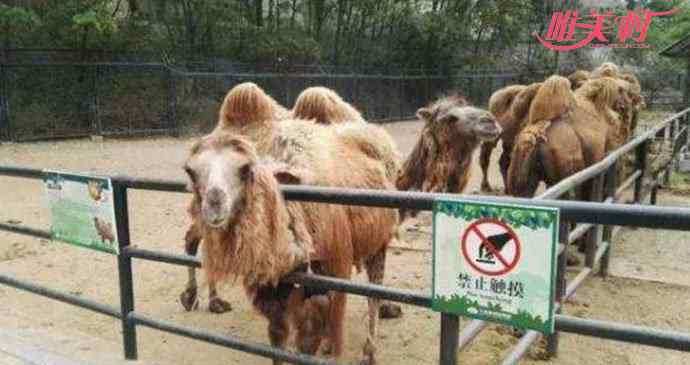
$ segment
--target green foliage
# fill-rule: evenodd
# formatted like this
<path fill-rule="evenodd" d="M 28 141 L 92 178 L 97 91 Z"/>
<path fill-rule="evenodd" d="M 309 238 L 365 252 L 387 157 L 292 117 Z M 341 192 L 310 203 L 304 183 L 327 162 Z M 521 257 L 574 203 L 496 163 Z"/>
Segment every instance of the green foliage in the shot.
<path fill-rule="evenodd" d="M 555 213 L 544 212 L 527 209 L 522 210 L 518 209 L 493 206 L 484 206 L 466 203 L 437 202 L 435 209 L 440 212 L 451 217 L 460 218 L 470 221 L 476 220 L 482 218 L 493 218 L 502 221 L 516 229 L 524 226 L 533 230 L 550 228 L 554 222 L 555 217 Z"/>
<path fill-rule="evenodd" d="M 526 328 L 531 329 L 538 330 L 543 332 L 547 330 L 546 325 L 548 324 L 539 316 L 533 316 L 527 312 L 519 310 L 517 314 L 513 314 L 510 321 L 520 328 Z"/>
<path fill-rule="evenodd" d="M 39 19 L 35 13 L 31 9 L 27 9 L 22 7 L 10 6 L 4 4 L 0 4 L 0 27 L 3 29 L 9 29 L 16 30 L 25 29 L 39 23 Z"/>

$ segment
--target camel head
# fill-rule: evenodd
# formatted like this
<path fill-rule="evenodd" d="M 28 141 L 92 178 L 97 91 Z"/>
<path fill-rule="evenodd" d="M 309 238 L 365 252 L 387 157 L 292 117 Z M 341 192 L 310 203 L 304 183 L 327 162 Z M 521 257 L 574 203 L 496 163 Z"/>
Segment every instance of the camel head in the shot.
<path fill-rule="evenodd" d="M 217 132 L 206 136 L 194 145 L 184 167 L 189 179 L 188 189 L 193 193 L 199 204 L 199 213 L 202 224 L 210 228 L 221 229 L 228 226 L 233 217 L 244 203 L 246 185 L 252 178 L 253 168 L 257 161 L 257 156 L 254 146 L 244 138 L 239 136 L 228 133 Z"/>
<path fill-rule="evenodd" d="M 416 116 L 426 122 L 426 128 L 430 129 L 434 135 L 438 137 L 445 136 L 449 141 L 470 139 L 480 141 L 492 141 L 499 137 L 502 130 L 493 114 L 488 111 L 472 106 L 468 105 L 464 99 L 458 96 L 451 96 L 442 98 L 428 106 L 417 110 Z"/>
<path fill-rule="evenodd" d="M 590 79 L 590 73 L 584 70 L 577 70 L 568 76 L 568 78 L 571 83 L 571 87 L 573 91 L 578 89 L 579 88 L 589 79 Z"/>
<path fill-rule="evenodd" d="M 495 116 L 501 126 L 505 126 L 507 123 L 507 119 L 511 118 L 511 108 L 518 95 L 526 89 L 527 85 L 509 85 L 493 93 L 489 99 L 488 108 L 489 112 Z"/>
<path fill-rule="evenodd" d="M 591 73 L 592 78 L 605 77 L 617 77 L 620 73 L 620 68 L 615 64 L 611 62 L 604 62 Z"/>
<path fill-rule="evenodd" d="M 589 99 L 595 104 L 598 109 L 603 110 L 607 107 L 617 111 L 629 108 L 632 104 L 628 91 L 629 88 L 627 82 L 619 79 L 608 77 L 603 77 L 589 80 L 577 91 L 577 93 Z"/>

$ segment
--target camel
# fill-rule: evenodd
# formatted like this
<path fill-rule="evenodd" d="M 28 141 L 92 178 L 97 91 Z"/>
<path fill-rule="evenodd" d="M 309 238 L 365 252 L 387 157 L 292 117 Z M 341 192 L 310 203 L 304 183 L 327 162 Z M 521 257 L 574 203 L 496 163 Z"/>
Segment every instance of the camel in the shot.
<path fill-rule="evenodd" d="M 98 234 L 101 239 L 102 243 L 108 242 L 112 246 L 115 239 L 111 222 L 106 222 L 97 217 L 94 217 L 94 226 L 96 229 Z"/>
<path fill-rule="evenodd" d="M 269 137 L 262 134 L 271 129 L 264 127 L 291 117 L 291 112 L 268 95 L 254 83 L 248 82 L 236 85 L 225 96 L 219 112 L 217 125 L 212 134 L 221 130 L 230 131 L 246 136 L 255 142 L 257 149 L 262 156 L 269 150 L 271 141 Z M 188 279 L 185 289 L 180 295 L 180 302 L 186 310 L 190 311 L 198 307 L 197 292 L 196 269 L 191 267 L 188 270 Z M 197 256 L 202 234 L 198 222 L 193 220 L 185 235 L 185 253 L 192 256 Z M 218 295 L 215 281 L 209 280 L 209 311 L 213 313 L 222 313 L 232 310 L 232 305 Z"/>
<path fill-rule="evenodd" d="M 396 182 L 397 190 L 414 190 L 427 192 L 458 193 L 463 192 L 469 180 L 472 155 L 482 142 L 491 142 L 496 140 L 503 130 L 491 112 L 469 105 L 463 97 L 456 95 L 442 97 L 416 112 L 417 117 L 425 123 L 418 141 L 410 154 L 404 163 Z M 403 209 L 401 219 L 407 217 Z"/>
<path fill-rule="evenodd" d="M 246 82 L 236 86 L 229 91 L 220 109 L 218 123 L 213 132 L 228 131 L 244 136 L 254 143 L 260 156 L 267 156 L 276 141 L 275 137 L 284 122 L 289 123 L 293 118 L 309 120 L 317 124 L 327 125 L 346 142 L 358 146 L 363 153 L 384 163 L 387 176 L 392 181 L 397 176 L 400 165 L 399 153 L 391 136 L 381 127 L 364 122 L 359 113 L 350 105 L 342 100 L 334 91 L 321 87 L 314 87 L 306 89 L 299 95 L 292 111 L 288 111 L 267 94 L 256 83 Z M 189 311 L 197 307 L 197 293 L 196 272 L 195 268 L 189 268 L 187 286 L 180 296 L 180 300 L 185 309 Z M 201 238 L 201 231 L 194 221 L 185 235 L 185 252 L 190 255 L 196 255 Z M 222 313 L 232 309 L 232 305 L 218 296 L 215 283 L 209 279 L 210 293 L 209 310 L 214 313 Z M 383 303 L 381 318 L 395 318 L 401 315 L 400 306 Z M 335 116 L 341 118 L 332 123 L 317 119 L 326 116 Z"/>
<path fill-rule="evenodd" d="M 480 165 L 482 173 L 481 191 L 490 192 L 494 191 L 489 182 L 488 171 L 491 155 L 499 140 L 502 140 L 503 147 L 503 151 L 502 155 L 509 155 L 509 150 L 505 147 L 510 144 L 508 136 L 510 130 L 514 129 L 515 125 L 511 107 L 513 102 L 520 93 L 528 87 L 524 85 L 510 85 L 495 92 L 490 96 L 488 109 L 495 117 L 502 130 L 499 138 L 493 141 L 486 141 L 481 144 L 480 151 Z M 502 172 L 504 179 L 506 175 Z"/>
<path fill-rule="evenodd" d="M 569 79 L 558 76 L 552 76 L 541 85 L 530 105 L 529 115 L 515 140 L 515 144 L 512 151 L 506 190 L 509 195 L 524 197 L 532 197 L 542 179 L 549 186 L 602 159 L 606 153 L 619 143 L 620 117 L 612 108 L 622 102 L 622 96 L 616 82 L 609 78 L 589 80 L 573 93 Z M 580 194 L 587 194 L 589 190 L 586 186 Z"/>
<path fill-rule="evenodd" d="M 301 184 L 391 190 L 395 188 L 386 176 L 384 164 L 341 137 L 331 128 L 308 121 L 290 120 L 276 126 L 269 158 L 260 160 L 259 155 L 248 138 L 220 129 L 205 137 L 194 146 L 185 165 L 194 197 L 190 212 L 199 224 L 203 237 L 203 267 L 209 279 L 218 282 L 241 278 L 243 286 L 255 309 L 269 320 L 268 333 L 272 346 L 285 348 L 291 328 L 301 328 L 299 321 L 310 308 L 327 309 L 326 327 L 298 331 L 297 346 L 301 352 L 316 353 L 323 336 L 327 336 L 334 356 L 339 359 L 344 349 L 343 329 L 346 301 L 345 293 L 312 293 L 302 286 L 279 283 L 281 278 L 294 271 L 308 271 L 341 278 L 350 278 L 353 266 L 365 268 L 371 283 L 381 284 L 384 278 L 386 249 L 398 224 L 398 213 L 393 209 L 293 202 L 285 202 L 278 184 Z M 369 334 L 364 347 L 364 360 L 371 365 L 375 363 L 378 299 L 369 298 Z M 305 305 L 311 293 L 314 300 Z M 283 363 L 274 359 L 274 365 Z"/>

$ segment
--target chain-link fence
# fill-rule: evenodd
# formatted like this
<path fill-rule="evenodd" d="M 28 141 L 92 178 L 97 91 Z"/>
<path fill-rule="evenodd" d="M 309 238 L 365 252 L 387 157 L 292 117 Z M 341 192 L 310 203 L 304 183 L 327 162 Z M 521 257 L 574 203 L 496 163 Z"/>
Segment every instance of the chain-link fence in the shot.
<path fill-rule="evenodd" d="M 51 60 L 27 63 L 0 62 L 0 140 L 19 141 L 95 135 L 136 135 L 158 133 L 170 134 L 207 132 L 215 125 L 220 104 L 228 90 L 239 83 L 249 81 L 257 83 L 284 106 L 290 108 L 301 91 L 310 86 L 320 85 L 333 89 L 362 112 L 366 119 L 374 123 L 413 118 L 416 110 L 442 94 L 455 89 L 476 105 L 485 106 L 493 92 L 507 85 L 519 83 L 524 84 L 542 80 L 549 75 L 545 72 L 520 73 L 458 72 L 450 75 L 424 74 L 424 70 L 394 75 L 386 74 L 328 73 L 318 66 L 305 66 L 296 71 L 258 73 L 245 65 L 230 63 L 197 64 L 170 66 L 159 63 L 98 63 L 55 62 Z M 682 100 L 683 75 L 653 75 L 641 74 L 641 79 L 648 106 L 677 106 Z"/>

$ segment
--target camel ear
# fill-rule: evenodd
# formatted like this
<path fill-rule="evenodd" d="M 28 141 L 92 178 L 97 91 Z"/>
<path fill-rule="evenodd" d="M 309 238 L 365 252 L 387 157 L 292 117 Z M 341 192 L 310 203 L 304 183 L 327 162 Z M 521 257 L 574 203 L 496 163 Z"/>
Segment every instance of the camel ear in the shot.
<path fill-rule="evenodd" d="M 432 113 L 430 109 L 426 108 L 421 108 L 416 112 L 416 116 L 420 119 L 424 120 L 425 121 L 430 121 L 432 116 Z"/>
<path fill-rule="evenodd" d="M 298 175 L 286 170 L 282 170 L 274 172 L 274 175 L 276 179 L 280 184 L 291 185 L 297 185 L 301 184 L 301 179 Z"/>

